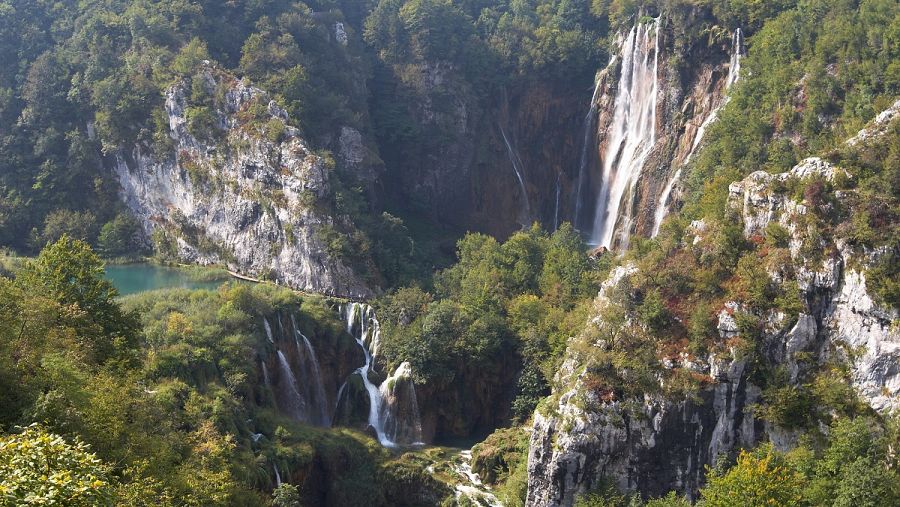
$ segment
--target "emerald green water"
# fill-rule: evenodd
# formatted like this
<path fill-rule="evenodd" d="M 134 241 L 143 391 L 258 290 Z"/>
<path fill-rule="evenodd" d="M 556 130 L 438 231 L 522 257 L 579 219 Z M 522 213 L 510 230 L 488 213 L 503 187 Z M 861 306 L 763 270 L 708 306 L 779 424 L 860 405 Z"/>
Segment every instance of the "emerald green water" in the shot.
<path fill-rule="evenodd" d="M 138 264 L 114 265 L 106 266 L 105 273 L 106 277 L 116 288 L 122 296 L 160 289 L 169 288 L 208 289 L 215 289 L 228 279 L 226 275 L 220 279 L 208 281 L 198 281 L 190 270 L 140 263 Z"/>

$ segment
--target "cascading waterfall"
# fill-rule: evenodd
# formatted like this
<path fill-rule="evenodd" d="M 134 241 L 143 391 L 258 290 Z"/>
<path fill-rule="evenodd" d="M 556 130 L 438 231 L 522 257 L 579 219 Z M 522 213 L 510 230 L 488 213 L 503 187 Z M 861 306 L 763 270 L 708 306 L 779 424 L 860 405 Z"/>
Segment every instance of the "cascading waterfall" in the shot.
<path fill-rule="evenodd" d="M 584 190 L 590 158 L 590 151 L 594 145 L 591 141 L 594 131 L 598 109 L 597 98 L 600 90 L 601 80 L 595 78 L 595 84 L 588 111 L 583 123 L 582 148 L 579 161 L 579 168 L 578 177 L 574 199 L 574 207 L 572 219 L 573 225 L 577 228 L 580 222 L 584 199 Z M 610 61 L 608 67 L 614 64 L 617 58 L 614 55 Z"/>
<path fill-rule="evenodd" d="M 741 29 L 737 27 L 732 37 L 732 51 L 729 63 L 729 70 L 726 80 L 725 86 L 726 92 L 739 78 L 740 74 L 741 60 L 743 52 L 743 37 Z M 655 237 L 658 233 L 662 222 L 668 211 L 669 201 L 673 190 L 681 174 L 683 168 L 679 167 L 667 184 L 661 194 L 655 210 L 653 230 L 651 236 Z M 684 164 L 688 163 L 699 146 L 709 125 L 716 120 L 719 109 L 728 103 L 729 98 L 726 94 L 722 103 L 715 107 L 703 121 L 695 134 L 690 152 L 685 158 Z"/>
<path fill-rule="evenodd" d="M 282 485 L 282 481 L 280 473 L 276 463 L 275 465 L 273 462 L 273 467 L 275 475 L 276 481 L 276 486 L 279 487 Z"/>
<path fill-rule="evenodd" d="M 418 406 L 414 384 L 412 378 L 412 369 L 410 363 L 404 362 L 378 387 L 383 400 L 381 417 L 385 432 L 393 442 L 408 442 L 414 445 L 422 445 L 422 432 Z"/>
<path fill-rule="evenodd" d="M 407 363 L 402 364 L 393 375 L 377 386 L 369 380 L 369 375 L 374 355 L 380 341 L 380 327 L 373 309 L 368 305 L 357 303 L 349 303 L 342 308 L 347 331 L 354 337 L 364 353 L 365 363 L 354 372 L 360 375 L 370 400 L 368 423 L 375 431 L 379 441 L 385 447 L 396 447 L 399 443 L 416 445 L 421 438 L 421 427 L 414 387 L 411 378 L 411 366 Z M 404 409 L 400 409 L 395 400 L 401 397 L 407 401 Z M 339 400 L 346 385 L 346 381 L 339 391 Z M 399 397 L 397 389 L 408 389 Z"/>
<path fill-rule="evenodd" d="M 508 153 L 508 157 L 514 170 L 522 194 L 523 204 L 523 208 L 521 212 L 522 226 L 527 228 L 530 224 L 531 216 L 531 208 L 525 182 L 523 165 L 516 151 L 513 147 L 508 138 L 502 125 L 498 125 Z"/>
<path fill-rule="evenodd" d="M 625 40 L 622 50 L 622 65 L 614 108 L 614 112 L 607 139 L 607 145 L 603 158 L 602 181 L 599 195 L 597 199 L 593 226 L 592 243 L 610 248 L 614 247 L 617 224 L 622 223 L 619 247 L 626 248 L 632 220 L 632 211 L 635 188 L 645 161 L 651 152 L 656 140 L 657 79 L 659 44 L 659 18 L 647 23 L 639 23 L 632 28 Z"/>
<path fill-rule="evenodd" d="M 282 387 L 281 392 L 288 413 L 293 417 L 300 420 L 308 421 L 307 415 L 306 404 L 298 388 L 298 384 L 288 360 L 282 351 L 278 349 L 277 354 L 279 365 L 280 377 L 279 382 Z"/>
<path fill-rule="evenodd" d="M 360 374 L 369 398 L 370 403 L 368 421 L 369 425 L 375 430 L 378 440 L 383 446 L 390 447 L 397 446 L 394 442 L 388 438 L 384 430 L 380 415 L 382 399 L 379 389 L 370 381 L 368 376 L 372 360 L 370 352 L 365 342 L 369 331 L 370 316 L 368 307 L 355 303 L 350 303 L 344 308 L 347 331 L 353 336 L 364 352 L 365 362 L 356 372 Z M 355 328 L 358 320 L 358 333 L 354 333 Z"/>
<path fill-rule="evenodd" d="M 314 348 L 306 336 L 301 333 L 297 327 L 295 317 L 291 313 L 291 323 L 298 355 L 301 361 L 301 371 L 305 377 L 304 388 L 305 399 L 309 401 L 309 405 L 315 406 L 318 420 L 313 419 L 313 414 L 309 414 L 311 422 L 324 426 L 330 426 L 330 418 L 328 414 L 327 400 L 318 360 Z M 300 339 L 303 343 L 301 351 Z"/>
<path fill-rule="evenodd" d="M 669 181 L 661 194 L 654 213 L 654 223 L 651 237 L 655 237 L 658 233 L 661 226 L 662 221 L 665 217 L 670 196 L 676 183 L 679 179 L 681 174 L 681 168 L 678 168 L 671 179 Z"/>

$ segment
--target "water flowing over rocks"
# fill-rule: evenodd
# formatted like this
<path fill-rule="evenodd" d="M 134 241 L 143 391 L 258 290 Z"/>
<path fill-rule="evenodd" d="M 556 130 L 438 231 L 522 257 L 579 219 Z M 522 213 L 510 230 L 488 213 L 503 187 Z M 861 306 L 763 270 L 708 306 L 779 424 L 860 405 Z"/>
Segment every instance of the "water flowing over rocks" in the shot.
<path fill-rule="evenodd" d="M 204 134 L 212 137 L 197 138 L 189 127 L 191 86 L 183 82 L 168 89 L 165 102 L 172 147 L 140 145 L 117 153 L 114 166 L 121 188 L 121 198 L 140 221 L 146 233 L 165 237 L 180 260 L 202 264 L 220 263 L 247 276 L 272 279 L 293 288 L 343 296 L 367 297 L 373 293 L 349 267 L 329 253 L 320 239 L 319 230 L 333 225 L 334 219 L 317 210 L 313 203 L 329 193 L 328 169 L 323 159 L 311 151 L 297 129 L 285 124 L 288 116 L 262 91 L 208 66 L 202 72 L 207 90 L 212 95 L 218 90 L 222 98 L 214 118 L 215 128 Z M 283 130 L 277 137 L 263 135 L 247 122 L 248 109 L 264 105 L 266 128 Z M 355 143 L 351 132 L 343 142 L 352 154 Z"/>
<path fill-rule="evenodd" d="M 368 415 L 366 419 L 368 427 L 373 431 L 382 445 L 389 447 L 421 445 L 423 439 L 420 415 L 412 369 L 409 363 L 401 363 L 395 371 L 378 385 L 373 382 L 370 376 L 375 365 L 373 359 L 377 353 L 380 336 L 380 327 L 373 308 L 367 304 L 349 303 L 341 309 L 347 332 L 355 338 L 365 357 L 365 362 L 352 374 L 361 380 L 368 398 Z M 337 399 L 339 403 L 350 398 Z"/>

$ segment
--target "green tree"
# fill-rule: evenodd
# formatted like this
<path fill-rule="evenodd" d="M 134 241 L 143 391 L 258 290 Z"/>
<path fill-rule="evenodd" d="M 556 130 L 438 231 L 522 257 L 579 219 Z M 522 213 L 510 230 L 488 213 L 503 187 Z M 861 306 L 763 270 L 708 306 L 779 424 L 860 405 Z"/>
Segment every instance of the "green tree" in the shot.
<path fill-rule="evenodd" d="M 36 260 L 27 264 L 22 270 L 17 280 L 23 287 L 39 291 L 60 304 L 71 308 L 71 324 L 76 328 L 87 349 L 98 363 L 115 356 L 125 357 L 135 345 L 138 326 L 137 316 L 123 311 L 115 299 L 119 295 L 111 283 L 104 278 L 103 263 L 86 242 L 63 236 L 60 240 L 42 250 Z"/>

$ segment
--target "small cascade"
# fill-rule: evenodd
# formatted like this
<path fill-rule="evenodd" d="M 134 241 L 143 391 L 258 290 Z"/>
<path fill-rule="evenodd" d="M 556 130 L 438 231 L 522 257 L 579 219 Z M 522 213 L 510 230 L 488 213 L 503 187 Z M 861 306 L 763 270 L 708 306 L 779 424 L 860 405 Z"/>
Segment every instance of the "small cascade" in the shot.
<path fill-rule="evenodd" d="M 591 150 L 595 144 L 590 141 L 592 141 L 598 110 L 597 98 L 601 87 L 601 79 L 595 79 L 595 84 L 588 111 L 583 123 L 582 148 L 579 161 L 579 168 L 578 177 L 574 199 L 574 207 L 572 219 L 572 223 L 577 229 L 581 221 L 581 217 L 584 200 L 584 193 L 585 189 Z M 608 67 L 614 64 L 616 60 L 615 55 L 611 59 Z"/>
<path fill-rule="evenodd" d="M 524 168 L 520 158 L 510 142 L 502 125 L 498 125 L 504 142 L 507 149 L 509 159 L 513 167 L 522 194 L 523 202 L 523 208 L 521 212 L 520 222 L 523 227 L 529 227 L 531 218 L 531 209 L 524 177 Z"/>
<path fill-rule="evenodd" d="M 726 88 L 730 88 L 739 78 L 741 66 L 741 61 L 743 53 L 743 36 L 741 28 L 736 28 L 732 37 L 732 52 L 729 64 L 729 71 L 726 83 Z"/>
<path fill-rule="evenodd" d="M 743 37 L 741 29 L 737 28 L 732 36 L 732 50 L 729 63 L 729 70 L 725 84 L 726 91 L 737 82 L 740 76 L 740 70 L 743 51 Z M 658 233 L 662 222 L 668 212 L 669 202 L 672 192 L 681 175 L 682 170 L 680 166 L 669 181 L 661 194 L 654 213 L 654 223 L 651 237 L 655 237 Z M 702 140 L 706 130 L 717 118 L 718 110 L 729 102 L 729 98 L 726 94 L 720 104 L 713 108 L 698 128 L 693 140 L 691 149 L 684 161 L 685 165 L 689 162 Z"/>
<path fill-rule="evenodd" d="M 271 387 L 270 375 L 269 374 L 268 369 L 264 361 L 260 361 L 265 386 L 269 388 Z"/>
<path fill-rule="evenodd" d="M 301 371 L 305 379 L 304 386 L 305 399 L 309 401 L 309 405 L 315 407 L 315 418 L 310 413 L 311 422 L 324 426 L 329 426 L 331 421 L 328 412 L 326 395 L 318 360 L 314 348 L 306 336 L 301 333 L 297 327 L 295 318 L 292 313 L 291 321 L 294 338 L 301 364 Z"/>
<path fill-rule="evenodd" d="M 591 242 L 600 246 L 626 248 L 631 227 L 618 227 L 621 232 L 617 242 L 615 236 L 617 225 L 631 223 L 635 187 L 645 162 L 652 150 L 656 141 L 656 114 L 658 90 L 659 17 L 650 23 L 638 23 L 625 39 L 622 49 L 622 64 L 614 106 L 614 112 L 607 136 L 602 168 L 602 181 L 596 205 Z"/>
<path fill-rule="evenodd" d="M 676 183 L 679 179 L 681 174 L 681 169 L 680 167 L 669 181 L 661 194 L 654 213 L 654 223 L 651 237 L 655 237 L 658 233 L 662 222 L 666 215 L 669 199 Z"/>
<path fill-rule="evenodd" d="M 411 378 L 411 366 L 407 363 L 402 364 L 396 372 L 377 387 L 369 378 L 373 357 L 373 350 L 377 351 L 380 334 L 380 328 L 373 309 L 368 305 L 357 303 L 349 303 L 342 308 L 347 331 L 354 337 L 364 353 L 365 363 L 353 373 L 360 375 L 369 398 L 369 408 L 368 423 L 375 431 L 379 441 L 383 446 L 393 447 L 418 443 L 421 438 L 421 427 L 414 387 Z M 338 392 L 338 403 L 346 385 L 346 381 Z"/>
<path fill-rule="evenodd" d="M 385 380 L 379 388 L 383 401 L 380 415 L 383 422 L 384 430 L 391 440 L 395 442 L 408 442 L 414 445 L 422 445 L 422 431 L 419 411 L 414 384 L 412 378 L 412 369 L 410 363 L 404 362 L 398 367 L 394 373 Z"/>
<path fill-rule="evenodd" d="M 458 474 L 462 480 L 455 486 L 455 495 L 457 503 L 461 503 L 462 498 L 468 500 L 464 503 L 485 507 L 502 507 L 502 503 L 499 500 L 487 485 L 483 484 L 479 476 L 473 472 L 471 467 L 472 455 L 471 450 L 465 450 L 460 452 L 458 458 L 451 463 L 452 470 Z"/>
<path fill-rule="evenodd" d="M 286 406 L 286 412 L 293 417 L 300 420 L 308 421 L 307 415 L 306 404 L 298 388 L 298 384 L 288 360 L 282 351 L 278 349 L 277 353 L 280 377 L 279 382 L 282 401 Z"/>
<path fill-rule="evenodd" d="M 282 481 L 280 473 L 276 463 L 275 465 L 273 462 L 273 467 L 275 475 L 276 481 L 276 487 L 280 487 L 282 485 Z"/>

